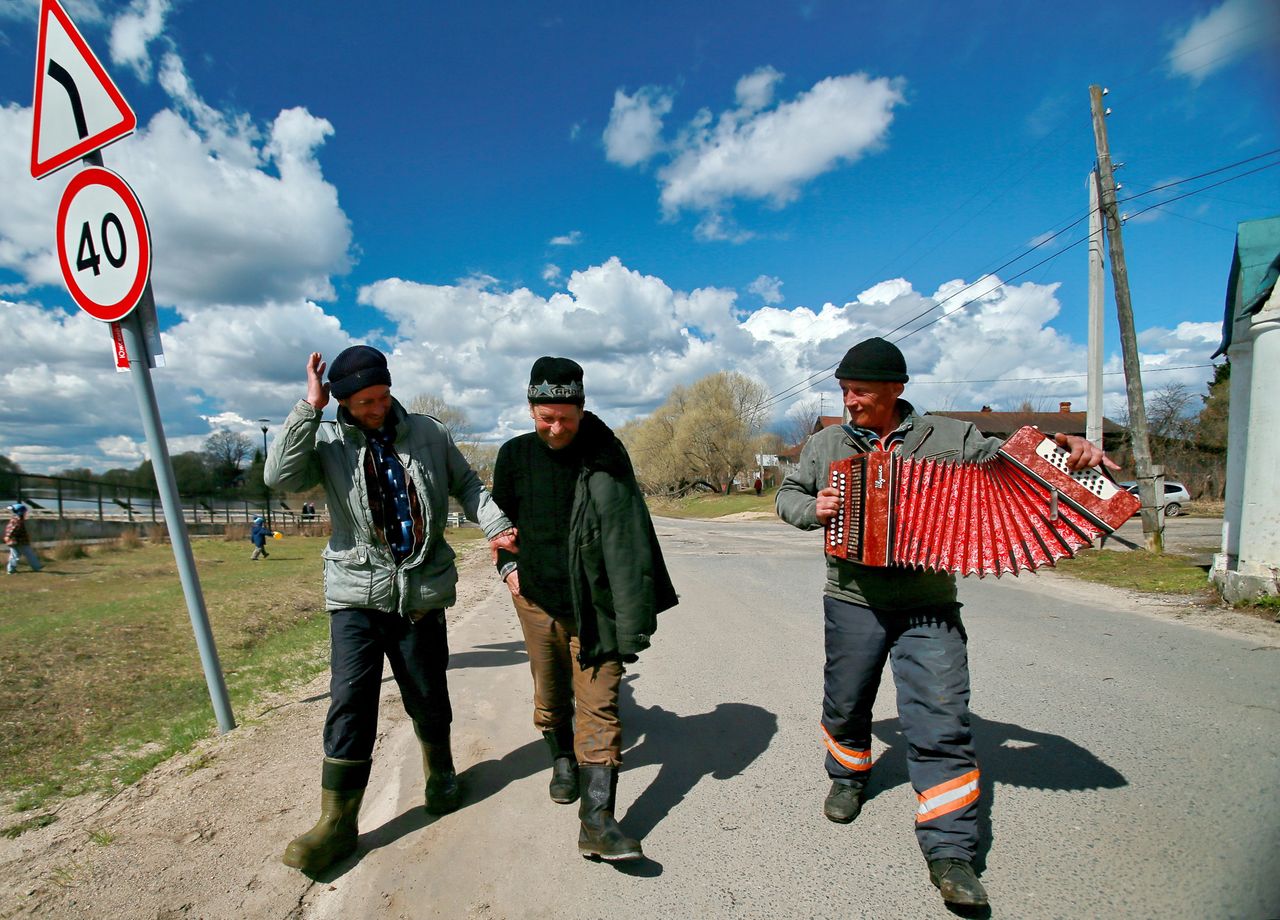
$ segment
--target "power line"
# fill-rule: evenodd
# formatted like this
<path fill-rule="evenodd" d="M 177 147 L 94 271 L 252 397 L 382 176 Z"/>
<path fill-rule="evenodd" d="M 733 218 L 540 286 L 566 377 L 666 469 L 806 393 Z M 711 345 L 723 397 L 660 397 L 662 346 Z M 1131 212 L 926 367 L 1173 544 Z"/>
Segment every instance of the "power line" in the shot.
<path fill-rule="evenodd" d="M 1068 374 L 1013 378 L 1009 377 L 981 379 L 938 381 L 930 381 L 912 380 L 912 386 L 968 384 L 981 383 L 1031 382 L 1066 379 L 1075 379 L 1088 377 L 1087 372 L 1078 374 Z M 1141 373 L 1145 374 L 1176 371 L 1181 370 L 1217 367 L 1214 363 L 1161 367 L 1143 367 Z M 1103 376 L 1122 376 L 1123 371 L 1104 372 Z"/>

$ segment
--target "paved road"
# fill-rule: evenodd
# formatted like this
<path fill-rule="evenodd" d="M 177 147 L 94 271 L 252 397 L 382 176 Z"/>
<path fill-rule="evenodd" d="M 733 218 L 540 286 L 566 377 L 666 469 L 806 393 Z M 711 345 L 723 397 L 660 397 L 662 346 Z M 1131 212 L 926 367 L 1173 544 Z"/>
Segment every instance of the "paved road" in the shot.
<path fill-rule="evenodd" d="M 886 680 L 876 712 L 877 764 L 866 809 L 854 825 L 836 826 L 820 816 L 826 784 L 817 727 L 822 660 L 819 594 L 823 568 L 818 537 L 775 523 L 661 522 L 658 527 L 683 604 L 663 615 L 654 646 L 626 678 L 624 719 L 629 748 L 619 794 L 624 827 L 643 839 L 649 861 L 627 869 L 584 861 L 576 855 L 576 809 L 546 799 L 546 755 L 530 724 L 530 680 L 513 613 L 500 587 L 461 614 L 451 634 L 456 747 L 472 801 L 461 812 L 428 822 L 421 813 L 421 780 L 411 732 L 403 721 L 378 742 L 376 780 L 362 814 L 362 854 L 355 865 L 307 892 L 299 911 L 303 917 L 918 918 L 949 916 L 927 879 L 912 831 L 914 796 L 908 784 L 891 683 Z M 977 737 L 983 774 L 984 874 L 997 917 L 1264 918 L 1279 916 L 1280 776 L 1277 642 L 1195 627 L 1096 599 L 1123 597 L 1052 576 L 962 585 L 971 650 Z"/>

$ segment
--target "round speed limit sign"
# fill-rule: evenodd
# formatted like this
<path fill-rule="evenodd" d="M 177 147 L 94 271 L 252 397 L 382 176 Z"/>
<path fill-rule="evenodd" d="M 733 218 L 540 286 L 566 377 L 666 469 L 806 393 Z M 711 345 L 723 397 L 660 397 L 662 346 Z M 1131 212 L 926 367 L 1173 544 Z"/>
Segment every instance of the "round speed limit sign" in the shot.
<path fill-rule="evenodd" d="M 57 249 L 62 276 L 72 298 L 88 314 L 101 321 L 114 322 L 121 320 L 135 308 L 145 290 L 151 266 L 151 241 L 145 216 L 137 196 L 119 175 L 103 167 L 89 167 L 76 174 L 67 187 L 60 202 L 57 219 Z"/>

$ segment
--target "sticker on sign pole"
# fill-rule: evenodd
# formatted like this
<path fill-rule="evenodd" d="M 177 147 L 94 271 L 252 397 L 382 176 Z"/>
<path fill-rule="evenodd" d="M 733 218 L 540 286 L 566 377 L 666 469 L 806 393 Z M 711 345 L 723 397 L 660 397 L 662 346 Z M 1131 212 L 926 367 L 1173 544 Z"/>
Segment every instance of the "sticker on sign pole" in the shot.
<path fill-rule="evenodd" d="M 151 244 L 148 225 L 139 200 L 127 183 L 117 174 L 103 167 L 89 167 L 77 174 L 67 186 L 59 206 L 57 221 L 57 250 L 63 280 L 74 301 L 88 314 L 103 322 L 116 322 L 128 315 L 137 305 L 147 285 L 151 264 Z"/>

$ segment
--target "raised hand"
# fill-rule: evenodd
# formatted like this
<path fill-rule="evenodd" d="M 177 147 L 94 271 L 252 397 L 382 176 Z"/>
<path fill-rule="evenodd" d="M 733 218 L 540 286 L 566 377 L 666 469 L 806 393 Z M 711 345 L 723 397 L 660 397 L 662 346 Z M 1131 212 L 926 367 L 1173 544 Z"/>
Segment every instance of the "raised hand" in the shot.
<path fill-rule="evenodd" d="M 330 400 L 330 388 L 328 383 L 323 382 L 323 376 L 326 366 L 320 353 L 314 352 L 309 357 L 307 363 L 307 392 L 306 401 L 318 410 L 323 410 Z"/>
<path fill-rule="evenodd" d="M 1119 469 L 1118 465 L 1104 454 L 1103 450 L 1085 438 L 1077 435 L 1068 435 L 1064 433 L 1059 433 L 1054 436 L 1055 442 L 1060 446 L 1070 451 L 1066 464 L 1069 470 L 1076 471 L 1105 464 L 1109 469 Z"/>

